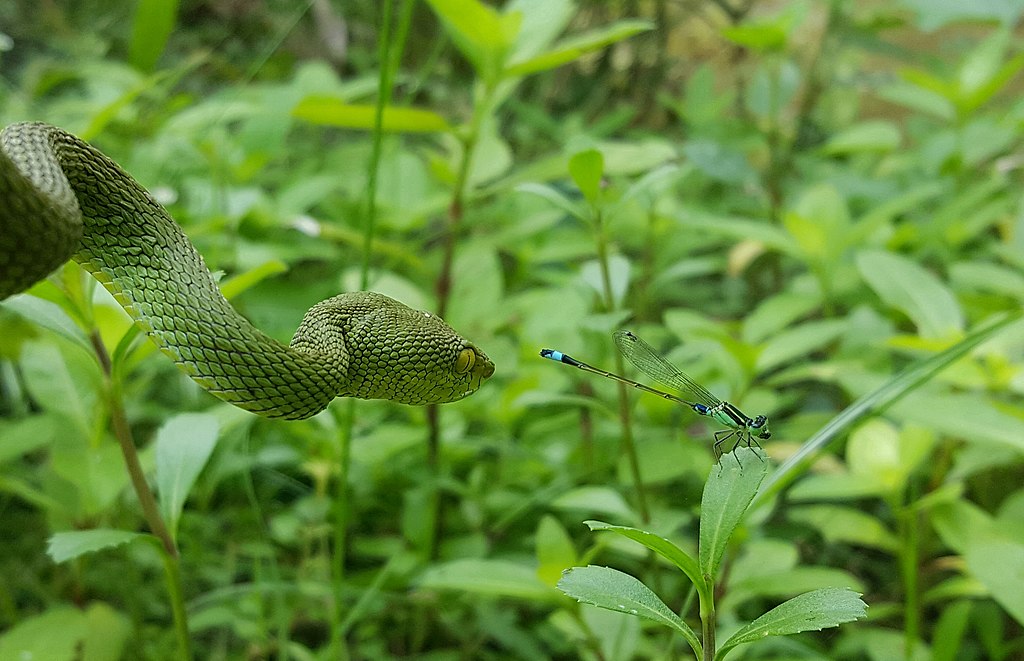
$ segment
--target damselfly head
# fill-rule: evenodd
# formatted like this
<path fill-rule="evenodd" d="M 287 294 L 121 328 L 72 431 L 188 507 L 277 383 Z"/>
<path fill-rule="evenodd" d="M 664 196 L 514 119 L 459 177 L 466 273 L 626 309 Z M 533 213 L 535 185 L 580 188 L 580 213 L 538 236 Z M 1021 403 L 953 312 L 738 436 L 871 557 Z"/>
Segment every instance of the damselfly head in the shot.
<path fill-rule="evenodd" d="M 771 433 L 767 427 L 767 417 L 763 415 L 757 415 L 750 424 L 750 428 L 755 429 L 759 429 L 761 430 L 757 437 L 763 440 L 770 439 Z"/>

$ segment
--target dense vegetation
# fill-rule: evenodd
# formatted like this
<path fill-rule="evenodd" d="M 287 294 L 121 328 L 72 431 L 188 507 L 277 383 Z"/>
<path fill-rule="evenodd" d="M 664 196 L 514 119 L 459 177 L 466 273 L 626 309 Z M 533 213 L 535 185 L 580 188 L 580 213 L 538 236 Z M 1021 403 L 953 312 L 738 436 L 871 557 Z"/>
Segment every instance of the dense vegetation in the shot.
<path fill-rule="evenodd" d="M 268 334 L 286 342 L 307 307 L 338 292 L 370 288 L 441 315 L 490 354 L 498 371 L 473 397 L 434 409 L 343 399 L 307 422 L 268 421 L 232 408 L 200 390 L 140 334 L 111 296 L 74 263 L 0 308 L 0 659 L 256 659 L 692 658 L 688 626 L 719 643 L 786 599 L 817 589 L 821 614 L 845 598 L 849 614 L 736 647 L 728 658 L 887 659 L 1010 659 L 1024 656 L 1024 271 L 1024 113 L 1017 3 L 831 2 L 514 0 L 503 6 L 465 0 L 383 3 L 91 1 L 0 4 L 0 121 L 45 120 L 84 137 L 121 164 L 172 210 L 238 309 Z M 630 327 L 719 396 L 772 420 L 763 463 L 744 451 L 714 464 L 711 423 L 684 407 L 542 359 L 542 346 L 623 373 L 610 333 Z M 126 468 L 122 414 L 157 497 L 165 534 L 155 536 Z M 638 618 L 595 592 L 635 586 L 638 578 L 668 607 Z M 733 480 L 750 492 L 711 549 L 709 509 Z M 715 569 L 708 585 L 661 537 Z M 869 605 L 865 619 L 836 587 L 850 588 Z"/>

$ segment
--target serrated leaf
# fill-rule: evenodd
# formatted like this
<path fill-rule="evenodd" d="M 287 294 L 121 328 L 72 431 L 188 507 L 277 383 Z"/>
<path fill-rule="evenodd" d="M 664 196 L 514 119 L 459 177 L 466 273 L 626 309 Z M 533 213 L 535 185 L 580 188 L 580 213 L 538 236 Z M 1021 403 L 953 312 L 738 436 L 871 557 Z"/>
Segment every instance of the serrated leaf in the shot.
<path fill-rule="evenodd" d="M 90 530 L 59 532 L 51 536 L 48 542 L 47 553 L 55 562 L 60 563 L 93 552 L 122 545 L 137 539 L 149 536 L 143 534 L 129 531 L 109 529 L 94 529 Z"/>
<path fill-rule="evenodd" d="M 176 536 L 177 526 L 188 494 L 215 447 L 219 431 L 218 419 L 209 414 L 191 413 L 178 415 L 170 419 L 158 430 L 156 438 L 156 481 L 160 502 L 161 513 L 173 537 Z"/>
<path fill-rule="evenodd" d="M 674 564 L 699 588 L 705 585 L 697 561 L 667 539 L 649 532 L 635 528 L 610 524 L 595 520 L 588 520 L 584 522 L 592 531 L 611 531 L 637 542 L 657 553 Z"/>
<path fill-rule="evenodd" d="M 718 567 L 733 532 L 741 520 L 767 472 L 767 461 L 751 448 L 741 447 L 721 457 L 717 466 L 712 468 L 703 493 L 699 537 L 699 563 L 701 574 L 715 579 Z"/>
<path fill-rule="evenodd" d="M 722 659 L 731 649 L 740 644 L 754 642 L 769 636 L 790 635 L 806 631 L 830 628 L 865 617 L 867 605 L 859 598 L 860 594 L 845 588 L 825 588 L 797 596 L 772 609 L 735 633 L 718 651 L 715 658 Z"/>
<path fill-rule="evenodd" d="M 696 635 L 690 627 L 660 600 L 656 594 L 636 578 L 612 568 L 591 565 L 586 567 L 575 567 L 565 572 L 558 584 L 559 590 L 579 601 L 610 610 L 646 618 L 667 626 L 682 634 L 695 652 L 700 657 L 701 645 Z"/>

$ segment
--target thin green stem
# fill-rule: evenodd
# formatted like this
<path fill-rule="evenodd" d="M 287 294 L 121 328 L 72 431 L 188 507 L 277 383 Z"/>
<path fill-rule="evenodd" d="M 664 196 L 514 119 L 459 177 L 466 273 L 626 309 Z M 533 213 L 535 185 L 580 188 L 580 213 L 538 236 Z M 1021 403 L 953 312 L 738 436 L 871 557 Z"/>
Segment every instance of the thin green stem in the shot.
<path fill-rule="evenodd" d="M 192 659 L 186 612 L 181 584 L 180 563 L 178 557 L 172 557 L 165 553 L 161 553 L 164 566 L 166 587 L 170 598 L 176 637 L 178 641 L 178 657 L 183 661 L 188 661 Z"/>
<path fill-rule="evenodd" d="M 91 344 L 103 372 L 112 427 L 123 455 L 128 473 L 150 531 L 160 542 L 165 571 L 165 579 L 170 600 L 178 646 L 179 659 L 187 660 L 192 658 L 186 611 L 184 605 L 179 563 L 180 557 L 176 544 L 161 515 L 154 495 L 148 484 L 139 457 L 124 407 L 121 392 L 109 354 L 97 330 L 93 329 L 90 333 Z"/>
<path fill-rule="evenodd" d="M 639 459 L 632 433 L 629 403 L 629 393 L 625 384 L 619 382 L 618 387 L 619 415 L 621 423 L 621 446 L 626 455 L 637 500 L 637 504 L 641 519 L 645 524 L 649 522 L 650 518 L 645 489 L 639 467 Z M 597 253 L 602 281 L 603 304 L 606 311 L 611 312 L 616 308 L 611 281 L 608 250 L 602 215 L 599 209 L 594 209 L 594 222 Z M 615 356 L 617 372 L 622 375 L 625 371 L 623 357 L 616 351 Z"/>
<path fill-rule="evenodd" d="M 360 273 L 360 290 L 368 290 L 377 212 L 376 196 L 384 130 L 384 114 L 391 101 L 393 82 L 408 29 L 410 2 L 405 0 L 402 21 L 397 40 L 392 35 L 394 0 L 386 0 L 382 5 L 382 13 L 378 55 L 381 67 L 378 88 L 371 156 L 368 165 L 368 178 L 366 190 L 366 220 L 363 229 L 362 255 Z M 355 411 L 355 400 L 349 398 L 338 415 L 337 478 L 334 483 L 333 509 L 334 513 L 332 567 L 334 594 L 334 606 L 331 647 L 335 650 L 335 658 L 348 659 L 348 651 L 344 643 L 346 612 L 343 591 L 347 558 L 347 533 L 351 514 L 348 490 Z"/>
<path fill-rule="evenodd" d="M 338 438 L 336 459 L 338 467 L 337 477 L 334 482 L 333 505 L 334 520 L 331 562 L 334 608 L 332 614 L 331 647 L 334 651 L 334 658 L 341 660 L 349 658 L 348 650 L 343 641 L 345 629 L 341 624 L 346 616 L 345 612 L 344 587 L 346 571 L 347 547 L 347 536 L 350 514 L 348 491 L 350 464 L 350 452 L 355 410 L 355 399 L 347 398 L 343 405 L 333 408 L 338 424 Z"/>
<path fill-rule="evenodd" d="M 898 518 L 898 531 L 900 539 L 899 552 L 899 561 L 904 594 L 904 658 L 909 660 L 913 658 L 920 630 L 920 605 L 918 568 L 919 546 L 919 514 L 915 507 L 904 507 Z"/>
<path fill-rule="evenodd" d="M 462 142 L 463 151 L 449 207 L 441 269 L 435 285 L 438 315 L 446 317 L 451 294 L 452 276 L 456 239 L 460 231 L 469 182 L 473 155 L 478 141 L 481 126 L 487 110 L 491 108 L 494 90 L 487 87 L 474 105 L 473 114 Z M 434 476 L 435 492 L 431 495 L 433 520 L 429 544 L 431 558 L 436 556 L 440 541 L 440 528 L 443 517 L 443 500 L 439 491 L 441 466 L 440 457 L 440 411 L 437 405 L 432 404 L 427 407 L 428 439 L 428 461 Z"/>
<path fill-rule="evenodd" d="M 702 661 L 713 661 L 716 653 L 716 609 L 714 597 L 714 583 L 711 576 L 704 575 L 705 581 L 710 589 L 700 592 L 700 617 L 702 624 Z"/>

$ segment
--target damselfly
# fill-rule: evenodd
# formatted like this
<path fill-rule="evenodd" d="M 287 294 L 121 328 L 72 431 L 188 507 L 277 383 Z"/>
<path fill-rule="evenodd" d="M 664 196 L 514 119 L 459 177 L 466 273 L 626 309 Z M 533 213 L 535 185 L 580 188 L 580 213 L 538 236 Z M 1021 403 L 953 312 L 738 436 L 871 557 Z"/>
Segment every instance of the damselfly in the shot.
<path fill-rule="evenodd" d="M 540 356 L 578 368 L 584 371 L 612 379 L 641 390 L 687 406 L 696 413 L 713 419 L 727 428 L 714 433 L 715 440 L 714 447 L 716 456 L 721 456 L 722 443 L 735 436 L 734 449 L 742 442 L 760 447 L 756 439 L 766 440 L 771 437 L 766 416 L 760 415 L 751 418 L 730 403 L 720 400 L 667 361 L 648 344 L 630 331 L 623 330 L 614 333 L 614 339 L 620 353 L 639 370 L 648 376 L 693 397 L 695 402 L 653 388 L 611 372 L 597 368 L 555 350 L 541 349 Z"/>

